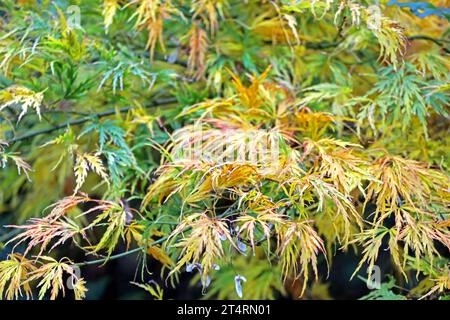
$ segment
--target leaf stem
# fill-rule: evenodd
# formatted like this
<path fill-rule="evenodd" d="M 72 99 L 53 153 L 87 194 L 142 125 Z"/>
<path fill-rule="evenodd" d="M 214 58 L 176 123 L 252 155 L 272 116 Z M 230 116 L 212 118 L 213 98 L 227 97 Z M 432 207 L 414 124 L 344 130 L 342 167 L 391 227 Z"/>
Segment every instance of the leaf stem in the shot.
<path fill-rule="evenodd" d="M 114 255 L 104 258 L 90 261 L 86 261 L 78 263 L 75 263 L 74 266 L 79 266 L 77 267 L 83 266 L 99 264 L 112 260 L 115 260 L 120 258 L 140 251 L 145 249 L 146 248 L 156 245 L 166 240 L 167 240 L 168 236 L 166 236 L 156 240 L 147 246 L 141 246 L 131 250 L 127 251 Z"/>

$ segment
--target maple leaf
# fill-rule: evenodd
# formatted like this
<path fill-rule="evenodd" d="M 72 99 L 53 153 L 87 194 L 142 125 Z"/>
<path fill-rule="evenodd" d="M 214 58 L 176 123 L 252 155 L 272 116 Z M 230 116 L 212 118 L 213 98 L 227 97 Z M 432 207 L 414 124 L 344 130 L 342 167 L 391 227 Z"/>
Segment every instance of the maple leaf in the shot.
<path fill-rule="evenodd" d="M 84 183 L 88 173 L 88 171 L 92 171 L 101 177 L 104 181 L 108 183 L 108 176 L 101 160 L 96 154 L 80 153 L 76 156 L 75 168 L 74 166 L 76 181 L 76 186 L 74 192 L 75 195 Z"/>

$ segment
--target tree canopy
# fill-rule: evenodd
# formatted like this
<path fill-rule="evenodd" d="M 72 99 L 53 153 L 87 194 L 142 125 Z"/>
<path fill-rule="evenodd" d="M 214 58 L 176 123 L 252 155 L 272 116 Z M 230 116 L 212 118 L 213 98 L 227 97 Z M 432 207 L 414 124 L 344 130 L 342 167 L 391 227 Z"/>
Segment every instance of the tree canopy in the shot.
<path fill-rule="evenodd" d="M 448 0 L 422 2 L 353 0 L 93 0 L 75 1 L 3 0 L 0 6 L 0 223 L 6 227 L 0 229 L 0 298 L 15 299 L 26 298 L 55 299 L 68 295 L 78 300 L 90 296 L 83 269 L 139 253 L 130 285 L 146 290 L 151 298 L 164 299 L 167 288 L 177 288 L 183 275 L 191 273 L 191 285 L 206 298 L 274 299 L 279 297 L 328 299 L 335 255 L 356 255 L 359 260 L 345 281 L 361 277 L 376 286 L 364 299 L 449 299 L 450 282 L 450 184 L 449 167 L 450 37 Z M 158 272 L 150 272 L 147 265 L 157 261 Z"/>

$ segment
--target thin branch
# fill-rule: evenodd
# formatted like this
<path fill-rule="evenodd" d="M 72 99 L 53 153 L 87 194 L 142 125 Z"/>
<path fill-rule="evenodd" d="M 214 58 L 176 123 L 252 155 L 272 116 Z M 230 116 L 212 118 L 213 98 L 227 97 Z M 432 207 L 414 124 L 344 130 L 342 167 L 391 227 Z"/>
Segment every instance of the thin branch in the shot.
<path fill-rule="evenodd" d="M 332 41 L 334 42 L 306 42 L 301 45 L 303 45 L 307 48 L 310 49 L 314 49 L 318 50 L 330 48 L 335 47 L 336 47 L 342 42 L 336 41 Z"/>
<path fill-rule="evenodd" d="M 101 112 L 88 116 L 68 121 L 56 126 L 28 133 L 21 136 L 10 139 L 7 143 L 11 144 L 20 141 L 26 140 L 39 135 L 53 132 L 54 131 L 65 128 L 68 126 L 80 125 L 93 119 L 94 118 L 99 118 L 116 114 L 117 110 L 115 109 L 105 111 Z M 157 100 L 153 103 L 145 107 L 147 108 L 153 108 L 164 105 L 173 103 L 177 101 L 176 98 L 168 98 Z M 130 110 L 134 108 L 134 107 L 129 106 L 118 109 L 120 113 L 128 112 Z"/>
<path fill-rule="evenodd" d="M 449 48 L 450 40 L 442 39 L 438 39 L 425 35 L 416 35 L 408 37 L 408 40 L 412 41 L 413 40 L 423 40 L 430 41 L 442 47 L 445 52 L 450 54 L 450 50 Z"/>
<path fill-rule="evenodd" d="M 120 258 L 140 251 L 163 242 L 163 241 L 167 240 L 168 236 L 165 236 L 153 242 L 147 246 L 141 246 L 131 250 L 123 252 L 119 254 L 113 255 L 109 257 L 104 258 L 95 260 L 82 262 L 78 263 L 75 263 L 74 266 L 79 266 L 77 267 L 83 266 L 99 264 L 110 261 L 111 260 L 115 260 Z"/>
<path fill-rule="evenodd" d="M 321 42 L 302 42 L 298 45 L 304 46 L 309 49 L 319 50 L 336 47 L 342 42 L 337 41 L 327 42 L 329 41 L 325 41 Z M 278 43 L 277 43 L 277 45 L 290 45 L 294 46 L 298 44 Z M 270 45 L 275 43 L 272 41 L 264 41 L 266 42 L 264 43 Z"/>
<path fill-rule="evenodd" d="M 409 40 L 415 40 L 417 39 L 422 40 L 426 40 L 434 42 L 439 45 L 441 45 L 444 43 L 450 43 L 450 40 L 448 40 L 440 38 L 434 38 L 430 36 L 424 35 L 416 35 L 408 37 Z"/>
<path fill-rule="evenodd" d="M 21 232 L 21 229 L 16 229 L 1 235 L 0 238 L 0 242 L 3 242 L 10 239 L 11 238 Z"/>
<path fill-rule="evenodd" d="M 304 46 L 309 49 L 318 50 L 331 48 L 336 47 L 342 42 L 339 41 L 322 41 L 318 42 L 302 42 L 300 45 Z M 445 44 L 446 44 L 450 43 L 450 40 L 448 40 L 440 38 L 435 38 L 425 35 L 412 35 L 414 36 L 409 36 L 407 39 L 411 41 L 414 40 L 425 40 L 433 42 L 438 45 L 444 48 L 445 51 L 449 52 L 447 48 L 445 48 Z M 271 41 L 267 41 L 264 43 L 269 44 L 273 44 L 273 42 Z M 286 44 L 277 44 L 280 45 L 288 45 Z"/>

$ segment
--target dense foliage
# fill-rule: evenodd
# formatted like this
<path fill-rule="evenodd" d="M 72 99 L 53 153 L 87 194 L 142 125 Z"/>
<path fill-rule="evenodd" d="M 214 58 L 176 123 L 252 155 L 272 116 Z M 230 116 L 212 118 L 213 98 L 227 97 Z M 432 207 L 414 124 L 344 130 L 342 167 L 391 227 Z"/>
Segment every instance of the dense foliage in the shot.
<path fill-rule="evenodd" d="M 193 273 L 191 281 L 208 298 L 272 299 L 279 297 L 329 298 L 327 283 L 337 253 L 356 253 L 359 259 L 352 276 L 373 282 L 381 267 L 380 285 L 363 299 L 450 298 L 450 189 L 449 166 L 450 38 L 448 0 L 417 2 L 354 0 L 132 0 L 86 0 L 82 1 L 4 0 L 0 1 L 0 219 L 6 227 L 1 229 L 0 298 L 57 298 L 69 293 L 78 300 L 86 297 L 87 289 L 82 270 L 89 265 L 104 265 L 129 255 L 140 253 L 132 283 L 160 300 L 169 286 L 177 288 L 182 274 Z M 162 265 L 161 272 L 149 274 L 146 265 L 155 259 Z M 379 259 L 387 251 L 388 259 Z"/>

